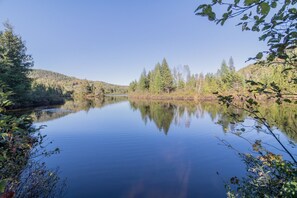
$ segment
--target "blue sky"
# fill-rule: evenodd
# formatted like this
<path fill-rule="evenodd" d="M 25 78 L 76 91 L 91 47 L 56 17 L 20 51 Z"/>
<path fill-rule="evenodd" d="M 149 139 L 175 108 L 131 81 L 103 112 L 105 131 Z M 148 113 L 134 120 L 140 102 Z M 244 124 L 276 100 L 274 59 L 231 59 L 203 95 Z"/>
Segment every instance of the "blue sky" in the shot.
<path fill-rule="evenodd" d="M 26 42 L 28 53 L 32 54 L 35 62 L 35 68 L 46 69 L 85 79 L 98 80 L 119 84 L 129 84 L 132 80 L 137 79 L 144 68 L 148 70 L 153 68 L 156 63 L 166 57 L 170 67 L 182 65 L 189 65 L 193 73 L 208 72 L 216 72 L 223 59 L 228 60 L 231 55 L 238 70 L 248 64 L 245 60 L 259 51 L 265 49 L 265 44 L 258 41 L 258 33 L 242 32 L 240 28 L 235 26 L 236 20 L 229 22 L 224 26 L 216 25 L 203 18 L 194 15 L 194 10 L 199 4 L 208 1 L 190 0 L 65 0 L 0 0 L 0 22 L 8 20 L 15 28 L 16 33 L 20 34 Z"/>

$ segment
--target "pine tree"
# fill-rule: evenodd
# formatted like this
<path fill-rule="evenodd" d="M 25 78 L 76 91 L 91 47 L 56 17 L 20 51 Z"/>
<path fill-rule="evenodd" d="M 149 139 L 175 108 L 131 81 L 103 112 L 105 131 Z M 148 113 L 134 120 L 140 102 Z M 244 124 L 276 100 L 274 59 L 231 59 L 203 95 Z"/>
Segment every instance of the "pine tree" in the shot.
<path fill-rule="evenodd" d="M 26 97 L 31 87 L 31 81 L 27 76 L 30 70 L 34 63 L 32 57 L 26 53 L 26 47 L 24 42 L 21 37 L 15 34 L 13 28 L 9 23 L 4 23 L 5 30 L 0 33 L 0 78 L 3 83 L 7 86 L 9 90 L 13 91 L 14 94 L 11 96 L 11 100 L 15 103 L 21 104 L 20 103 L 26 100 Z"/>
<path fill-rule="evenodd" d="M 163 84 L 163 90 L 168 93 L 171 91 L 172 91 L 173 87 L 173 77 L 171 71 L 165 58 L 164 58 L 162 62 L 161 68 L 160 72 L 161 71 L 162 80 Z"/>
<path fill-rule="evenodd" d="M 144 69 L 140 77 L 138 84 L 138 90 L 143 91 L 148 90 L 149 86 L 149 83 L 148 78 L 146 74 L 146 70 Z"/>
<path fill-rule="evenodd" d="M 156 65 L 154 70 L 152 71 L 150 79 L 150 91 L 153 93 L 161 93 L 163 90 L 163 86 L 164 88 L 163 84 L 161 72 L 161 67 L 160 63 L 156 63 L 158 64 Z"/>

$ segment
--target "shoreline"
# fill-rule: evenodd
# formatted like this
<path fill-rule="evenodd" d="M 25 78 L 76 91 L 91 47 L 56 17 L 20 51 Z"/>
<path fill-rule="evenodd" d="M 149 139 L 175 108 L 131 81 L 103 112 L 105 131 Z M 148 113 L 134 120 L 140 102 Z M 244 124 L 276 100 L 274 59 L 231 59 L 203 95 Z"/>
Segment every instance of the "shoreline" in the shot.
<path fill-rule="evenodd" d="M 173 101 L 171 100 L 180 101 L 190 101 L 194 102 L 203 101 L 216 101 L 218 100 L 216 96 L 214 95 L 208 95 L 202 96 L 187 94 L 189 95 L 182 94 L 184 95 L 172 94 L 128 94 L 128 99 L 139 99 L 158 100 L 168 100 Z"/>

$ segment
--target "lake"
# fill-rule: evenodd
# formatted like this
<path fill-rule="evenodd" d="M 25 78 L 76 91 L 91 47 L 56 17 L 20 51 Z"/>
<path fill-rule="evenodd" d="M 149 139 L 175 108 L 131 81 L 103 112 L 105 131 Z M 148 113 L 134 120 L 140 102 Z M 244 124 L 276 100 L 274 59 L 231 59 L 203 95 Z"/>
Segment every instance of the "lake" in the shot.
<path fill-rule="evenodd" d="M 30 113 L 34 118 L 36 126 L 47 125 L 42 131 L 52 143 L 47 149 L 58 147 L 61 152 L 42 159 L 50 169 L 59 167 L 59 177 L 65 179 L 66 186 L 65 197 L 132 197 L 226 197 L 226 191 L 223 185 L 233 176 L 241 177 L 245 175 L 245 165 L 237 152 L 252 152 L 251 144 L 245 139 L 254 140 L 260 139 L 264 142 L 268 142 L 272 151 L 279 152 L 275 147 L 279 146 L 273 137 L 268 134 L 246 127 L 251 126 L 255 123 L 243 114 L 246 131 L 241 138 L 231 132 L 237 126 L 229 121 L 227 109 L 216 102 L 195 103 L 191 102 L 143 101 L 136 100 L 132 101 L 124 97 L 108 97 L 91 101 L 86 100 L 78 102 L 68 101 L 61 106 L 34 109 Z M 275 129 L 281 140 L 287 145 L 296 141 L 296 134 L 289 130 L 290 124 L 290 116 L 296 116 L 296 112 L 287 111 L 293 114 L 285 115 L 281 113 L 279 107 L 269 106 L 263 110 L 275 120 Z M 282 113 L 288 110 L 286 108 L 282 108 Z M 231 149 L 226 142 L 236 149 Z"/>

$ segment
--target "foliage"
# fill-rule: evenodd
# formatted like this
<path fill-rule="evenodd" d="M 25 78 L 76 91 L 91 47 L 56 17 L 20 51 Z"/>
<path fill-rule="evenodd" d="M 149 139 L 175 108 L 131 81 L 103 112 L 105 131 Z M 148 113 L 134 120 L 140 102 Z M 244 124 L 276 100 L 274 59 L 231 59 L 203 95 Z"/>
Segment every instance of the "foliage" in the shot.
<path fill-rule="evenodd" d="M 68 96 L 64 94 L 60 88 L 46 87 L 45 86 L 41 84 L 36 84 L 34 81 L 32 84 L 31 90 L 28 97 L 27 103 L 23 103 L 23 106 L 35 106 L 50 105 L 54 105 L 61 104 L 65 102 L 65 98 L 69 97 Z"/>
<path fill-rule="evenodd" d="M 173 90 L 173 77 L 171 71 L 167 62 L 165 58 L 164 58 L 162 62 L 162 64 L 160 69 L 162 80 L 163 88 L 162 92 L 163 91 L 168 93 Z"/>
<path fill-rule="evenodd" d="M 125 86 L 114 85 L 99 81 L 95 81 L 83 80 L 61 74 L 54 72 L 43 70 L 37 69 L 33 69 L 29 74 L 29 78 L 31 78 L 35 87 L 42 87 L 46 89 L 56 93 L 56 99 L 61 98 L 77 98 L 96 97 L 100 97 L 106 94 L 125 94 L 127 91 L 127 87 Z M 33 89 L 34 91 L 34 86 Z"/>
<path fill-rule="evenodd" d="M 27 49 L 26 50 L 25 44 L 21 37 L 15 34 L 13 29 L 11 25 L 7 23 L 4 24 L 5 30 L 0 32 L 0 79 L 6 86 L 4 92 L 13 91 L 14 94 L 9 96 L 12 101 L 16 105 L 20 104 L 25 101 L 29 90 L 30 90 L 30 86 L 31 82 L 27 75 L 33 65 L 33 60 L 31 56 L 26 53 Z"/>
<path fill-rule="evenodd" d="M 278 144 L 280 148 L 275 148 L 283 152 L 283 156 L 287 155 L 290 160 L 283 160 L 281 155 L 277 155 L 269 151 L 262 146 L 261 140 L 257 140 L 253 145 L 254 151 L 258 153 L 260 157 L 250 154 L 240 154 L 247 166 L 247 173 L 246 177 L 240 180 L 235 177 L 231 178 L 231 185 L 235 185 L 238 187 L 234 190 L 229 185 L 227 185 L 228 196 L 233 197 L 261 197 L 265 196 L 270 197 L 277 197 L 281 196 L 290 197 L 295 197 L 297 192 L 296 184 L 297 174 L 297 162 L 295 157 L 281 140 L 281 138 L 277 135 L 273 126 L 277 126 L 279 123 L 278 119 L 274 117 L 274 115 L 270 113 L 266 113 L 261 110 L 262 105 L 256 100 L 256 96 L 241 96 L 243 102 L 237 103 L 233 101 L 234 99 L 232 95 L 225 96 L 221 95 L 218 95 L 219 101 L 227 106 L 227 108 L 238 108 L 247 113 L 247 115 L 256 121 L 256 125 L 252 125 L 252 129 L 271 135 Z M 238 113 L 230 113 L 229 116 L 231 122 L 237 126 L 244 122 Z M 240 137 L 245 133 L 246 126 L 243 128 L 233 127 L 234 134 Z M 296 134 L 296 113 L 293 119 L 292 126 L 286 129 L 291 133 L 291 129 Z M 288 125 L 291 122 L 288 122 L 289 117 L 285 116 L 284 126 Z M 295 143 L 291 142 L 290 146 L 295 147 Z M 279 128 L 283 128 L 282 126 L 278 126 Z"/>
<path fill-rule="evenodd" d="M 226 186 L 228 191 L 227 197 L 292 197 L 290 198 L 296 197 L 297 189 L 297 169 L 296 164 L 289 161 L 284 160 L 281 155 L 277 155 L 270 152 L 264 149 L 261 144 L 261 141 L 257 140 L 253 145 L 253 150 L 261 154 L 259 156 L 254 156 L 250 154 L 246 154 L 240 153 L 241 158 L 242 158 L 246 165 L 247 173 L 246 177 L 240 179 L 236 177 L 232 177 L 230 180 L 230 184 Z"/>
<path fill-rule="evenodd" d="M 129 85 L 129 92 L 135 92 L 137 88 L 137 81 L 136 80 L 132 81 Z"/>
<path fill-rule="evenodd" d="M 42 154 L 47 155 L 57 152 L 57 149 L 50 152 L 44 150 L 36 150 L 32 152 L 33 149 L 37 149 L 38 146 L 42 144 L 45 137 L 39 133 L 40 128 L 35 128 L 32 124 L 32 118 L 28 116 L 24 115 L 18 117 L 16 116 L 6 114 L 5 111 L 12 103 L 8 99 L 11 93 L 2 91 L 6 89 L 6 85 L 0 84 L 0 93 L 1 97 L 0 104 L 0 171 L 0 195 L 6 197 L 25 197 L 18 194 L 22 192 L 30 193 L 34 191 L 23 188 L 28 188 L 28 178 L 24 174 L 23 176 L 24 170 L 28 171 L 28 164 L 31 159 L 33 154 L 41 152 Z M 40 169 L 32 169 L 31 165 L 31 171 L 34 171 L 34 174 L 30 174 L 30 178 L 35 180 L 35 185 L 40 183 L 42 178 L 46 177 L 44 168 L 42 172 Z M 51 194 L 51 192 L 55 190 L 56 183 L 49 183 L 43 182 L 43 187 L 48 186 L 47 192 L 43 191 L 45 193 Z M 54 182 L 58 182 L 58 178 L 55 171 L 51 172 L 51 177 L 55 176 Z M 43 194 L 36 194 L 32 197 L 40 196 Z M 39 173 L 43 173 L 42 177 Z"/>
<path fill-rule="evenodd" d="M 17 187 L 15 191 L 14 197 L 19 198 L 35 198 L 44 197 L 49 198 L 64 197 L 65 190 L 66 186 L 65 179 L 63 182 L 59 176 L 59 169 L 51 169 L 47 168 L 44 162 L 43 163 L 36 161 L 31 160 L 26 167 L 22 173 L 20 177 L 20 182 Z"/>
<path fill-rule="evenodd" d="M 131 92 L 145 92 L 153 94 L 157 94 L 177 92 L 182 92 L 201 95 L 206 94 L 210 94 L 218 90 L 219 87 L 223 91 L 229 92 L 233 92 L 237 91 L 245 86 L 242 74 L 235 71 L 234 61 L 231 57 L 228 66 L 224 60 L 219 70 L 214 74 L 209 73 L 205 75 L 201 74 L 191 74 L 190 68 L 186 65 L 182 67 L 175 67 L 172 72 L 165 58 L 162 63 L 163 64 L 157 63 L 154 69 L 148 73 L 148 75 L 144 72 L 140 75 L 139 81 L 134 81 L 130 83 L 129 90 Z"/>
<path fill-rule="evenodd" d="M 143 73 L 142 73 L 138 82 L 139 82 L 138 85 L 138 90 L 143 91 L 148 89 L 149 87 L 149 80 L 147 75 L 145 69 L 144 69 Z"/>
<path fill-rule="evenodd" d="M 296 92 L 297 46 L 297 17 L 296 0 L 286 0 L 282 1 L 272 0 L 235 0 L 234 2 L 218 0 L 215 0 L 208 4 L 203 4 L 198 7 L 195 12 L 197 15 L 209 17 L 208 19 L 222 25 L 228 20 L 232 18 L 241 17 L 239 24 L 243 31 L 250 31 L 261 32 L 260 41 L 266 41 L 270 50 L 263 52 L 259 52 L 255 57 L 249 59 L 255 59 L 262 65 L 271 65 L 276 66 L 277 71 L 282 64 L 283 66 L 282 71 L 277 72 L 277 79 L 272 77 L 276 75 L 268 75 L 264 81 L 257 81 L 253 78 L 247 80 L 249 94 L 242 94 L 240 97 L 242 102 L 238 104 L 234 100 L 232 95 L 227 95 L 222 94 L 218 95 L 219 100 L 228 107 L 239 107 L 249 114 L 249 116 L 258 122 L 257 130 L 263 131 L 262 127 L 278 142 L 280 147 L 289 156 L 290 161 L 283 160 L 278 156 L 262 148 L 262 145 L 258 142 L 253 145 L 254 150 L 258 151 L 261 157 L 257 157 L 250 155 L 242 155 L 247 167 L 247 177 L 240 181 L 236 177 L 231 179 L 231 184 L 236 185 L 235 191 L 228 186 L 228 196 L 233 197 L 296 197 L 297 191 L 297 166 L 297 162 L 294 156 L 286 147 L 273 130 L 269 117 L 265 117 L 259 112 L 260 107 L 258 99 L 259 95 L 264 95 L 269 99 L 275 99 L 276 104 L 280 104 L 284 102 L 297 104 L 296 97 Z M 216 7 L 221 8 L 225 6 L 226 10 L 221 17 L 217 18 L 216 11 L 214 11 Z M 231 114 L 230 117 L 234 119 L 234 123 L 242 123 L 237 114 Z M 264 59 L 264 54 L 268 54 L 266 61 L 259 61 Z M 296 134 L 296 128 L 294 129 Z"/>
<path fill-rule="evenodd" d="M 161 93 L 164 87 L 163 86 L 163 81 L 161 71 L 161 67 L 159 63 L 155 66 L 155 69 L 151 72 L 149 86 L 149 90 L 153 93 Z"/>
<path fill-rule="evenodd" d="M 14 181 L 15 177 L 24 167 L 29 157 L 30 151 L 35 144 L 37 140 L 30 136 L 36 131 L 32 126 L 31 119 L 25 116 L 18 117 L 10 116 L 3 114 L 6 108 L 12 104 L 3 99 L 0 104 L 1 108 L 0 117 L 0 144 L 1 148 L 0 159 L 0 179 L 2 186 L 2 194 L 6 185 Z M 6 99 L 9 97 L 9 93 L 3 93 L 3 84 L 1 87 L 1 95 Z"/>
<path fill-rule="evenodd" d="M 237 26 L 241 26 L 243 31 L 248 31 L 261 32 L 262 35 L 259 38 L 260 41 L 266 41 L 269 48 L 269 50 L 264 52 L 259 52 L 254 59 L 261 60 L 264 54 L 268 54 L 268 60 L 273 61 L 277 59 L 281 60 L 295 67 L 297 59 L 296 50 L 291 54 L 287 52 L 297 47 L 297 17 L 296 0 L 285 0 L 281 1 L 275 0 L 235 0 L 233 1 L 214 0 L 207 4 L 201 4 L 195 11 L 196 15 L 208 17 L 208 19 L 222 25 L 228 20 L 233 18 L 240 17 L 240 21 Z M 217 17 L 218 8 L 225 9 L 221 17 Z"/>

